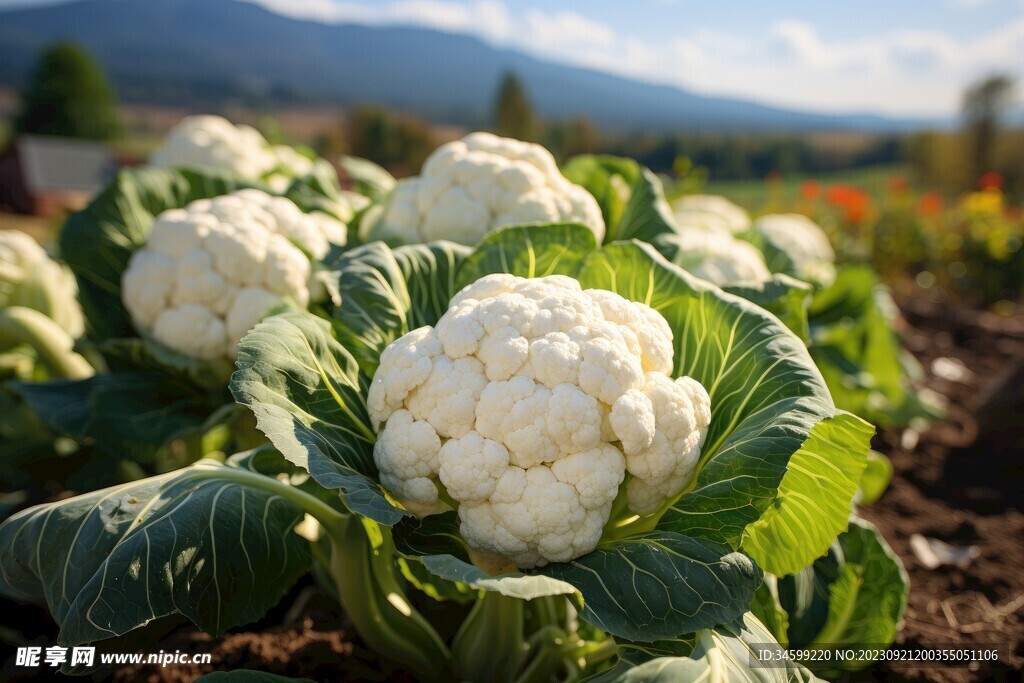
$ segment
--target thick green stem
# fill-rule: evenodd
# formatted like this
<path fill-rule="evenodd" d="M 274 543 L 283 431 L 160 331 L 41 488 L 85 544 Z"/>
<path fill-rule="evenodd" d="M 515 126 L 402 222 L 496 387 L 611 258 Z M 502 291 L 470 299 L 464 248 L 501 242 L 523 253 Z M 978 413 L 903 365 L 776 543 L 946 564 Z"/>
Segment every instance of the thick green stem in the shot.
<path fill-rule="evenodd" d="M 341 522 L 327 529 L 332 547 L 330 569 L 342 604 L 361 637 L 370 648 L 408 668 L 423 680 L 437 680 L 445 676 L 451 655 L 437 632 L 408 602 L 398 578 L 389 536 L 386 532 L 381 547 L 374 548 L 360 517 L 348 514 Z"/>
<path fill-rule="evenodd" d="M 592 642 L 585 645 L 579 648 L 573 653 L 575 658 L 583 660 L 585 668 L 591 667 L 611 659 L 619 654 L 619 647 L 613 638 L 609 637 L 604 640 L 596 643 Z"/>
<path fill-rule="evenodd" d="M 212 460 L 202 460 L 192 466 L 198 476 L 208 475 L 232 480 L 279 495 L 317 519 L 330 542 L 329 571 L 347 615 L 364 641 L 370 648 L 408 668 L 422 680 L 439 680 L 448 672 L 450 653 L 437 632 L 408 601 L 400 581 L 389 530 L 359 516 L 340 512 L 318 498 L 279 480 L 246 469 L 227 466 Z M 364 524 L 373 526 L 380 543 L 375 547 Z"/>
<path fill-rule="evenodd" d="M 36 351 L 40 362 L 44 364 L 55 377 L 71 379 L 81 379 L 94 375 L 94 368 L 81 356 L 73 351 L 74 341 L 67 332 L 52 320 L 36 310 L 19 306 L 12 306 L 0 310 L 0 345 L 28 345 Z"/>
<path fill-rule="evenodd" d="M 561 621 L 559 615 L 555 602 L 556 598 L 552 596 L 543 596 L 532 601 L 532 605 L 539 621 L 542 627 L 550 625 L 560 625 Z"/>
<path fill-rule="evenodd" d="M 538 630 L 529 638 L 529 651 L 525 659 L 527 663 L 520 671 L 514 683 L 541 683 L 551 680 L 560 669 L 572 668 L 576 665 L 571 660 L 562 650 L 567 634 L 560 628 L 554 625 L 548 625 Z"/>
<path fill-rule="evenodd" d="M 460 680 L 488 682 L 495 681 L 512 682 L 527 648 L 523 638 L 524 620 L 524 601 L 487 590 L 477 602 L 455 636 L 452 647 L 453 667 Z"/>
<path fill-rule="evenodd" d="M 654 530 L 661 517 L 668 506 L 666 505 L 663 509 L 651 515 L 645 516 L 633 515 L 613 524 L 609 523 L 602 534 L 601 543 L 607 543 L 629 537 L 635 534 Z"/>

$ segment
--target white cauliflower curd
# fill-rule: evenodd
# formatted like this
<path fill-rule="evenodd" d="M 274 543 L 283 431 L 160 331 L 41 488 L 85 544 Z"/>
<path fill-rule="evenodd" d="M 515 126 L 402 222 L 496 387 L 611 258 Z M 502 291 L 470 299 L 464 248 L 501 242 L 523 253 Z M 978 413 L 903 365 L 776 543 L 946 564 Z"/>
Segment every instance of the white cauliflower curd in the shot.
<path fill-rule="evenodd" d="M 30 308 L 42 313 L 51 319 L 72 338 L 79 338 L 84 332 L 84 318 L 77 299 L 77 284 L 73 275 L 63 266 L 50 258 L 44 249 L 30 235 L 14 230 L 0 230 L 0 307 L 19 306 Z"/>
<path fill-rule="evenodd" d="M 313 266 L 308 255 L 321 259 L 336 240 L 344 241 L 345 225 L 323 214 L 305 214 L 288 199 L 249 189 L 218 197 L 194 201 L 182 209 L 165 210 L 153 222 L 147 245 L 133 254 L 122 277 L 122 299 L 137 328 L 175 351 L 201 360 L 234 359 L 239 340 L 272 309 L 287 301 L 305 308 L 310 299 L 310 282 Z"/>
<path fill-rule="evenodd" d="M 751 224 L 750 218 L 746 210 L 721 195 L 685 195 L 672 203 L 673 212 L 677 224 L 684 228 L 698 228 L 710 231 L 735 234 L 743 232 L 750 228 Z"/>
<path fill-rule="evenodd" d="M 373 455 L 384 487 L 413 512 L 427 515 L 446 509 L 446 500 L 457 503 L 462 535 L 474 550 L 506 556 L 522 569 L 571 560 L 595 549 L 625 477 L 628 508 L 638 515 L 650 514 L 683 490 L 693 476 L 710 420 L 710 398 L 702 386 L 688 376 L 673 380 L 673 333 L 657 311 L 604 290 L 582 290 L 576 280 L 562 276 L 526 279 L 500 273 L 484 277 L 458 293 L 435 327 L 422 327 L 403 336 L 384 350 L 368 396 L 368 409 L 378 436 Z"/>
<path fill-rule="evenodd" d="M 271 145 L 259 131 L 248 125 L 235 125 L 223 117 L 212 115 L 187 116 L 171 129 L 162 146 L 150 157 L 150 166 L 172 168 L 178 167 L 228 172 L 239 179 L 268 182 L 275 191 L 283 191 L 293 178 L 310 173 L 314 162 L 285 145 Z"/>
<path fill-rule="evenodd" d="M 720 286 L 745 282 L 762 282 L 771 278 L 771 274 L 760 251 L 751 244 L 738 239 L 727 233 L 712 232 L 693 229 L 677 234 L 666 235 L 663 239 L 678 250 L 673 261 L 694 275 Z"/>
<path fill-rule="evenodd" d="M 765 240 L 786 254 L 793 266 L 795 276 L 814 283 L 826 286 L 833 282 L 836 274 L 835 267 L 836 255 L 824 230 L 809 218 L 800 214 L 770 214 L 758 218 L 753 225 L 753 229 Z"/>
<path fill-rule="evenodd" d="M 606 233 L 601 211 L 596 201 L 585 189 L 572 183 L 561 174 L 552 155 L 542 146 L 481 132 L 477 132 L 437 148 L 425 162 L 420 176 L 401 181 L 392 193 L 386 207 L 370 230 L 374 238 L 399 240 L 406 243 L 419 243 L 443 239 L 469 245 L 477 244 L 488 232 L 507 225 L 542 222 L 573 221 L 589 226 L 600 242 Z"/>

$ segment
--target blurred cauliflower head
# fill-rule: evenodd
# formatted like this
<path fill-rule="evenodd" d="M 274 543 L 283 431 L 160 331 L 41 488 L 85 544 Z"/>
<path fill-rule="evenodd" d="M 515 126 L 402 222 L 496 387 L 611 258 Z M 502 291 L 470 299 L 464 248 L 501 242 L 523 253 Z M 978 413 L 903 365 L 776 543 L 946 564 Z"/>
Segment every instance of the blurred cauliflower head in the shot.
<path fill-rule="evenodd" d="M 178 167 L 227 172 L 240 179 L 268 182 L 276 191 L 283 191 L 293 178 L 304 175 L 312 170 L 313 162 L 286 145 L 271 145 L 259 131 L 248 125 L 235 125 L 223 117 L 212 115 L 187 116 L 169 131 L 162 147 L 151 156 L 150 166 L 173 168 Z"/>
<path fill-rule="evenodd" d="M 710 231 L 735 234 L 743 232 L 750 228 L 751 224 L 750 218 L 746 210 L 721 195 L 686 195 L 674 201 L 672 206 L 676 223 L 683 228 L 698 228 Z"/>
<path fill-rule="evenodd" d="M 543 146 L 478 131 L 437 148 L 425 162 L 420 176 L 400 182 L 391 194 L 388 204 L 371 230 L 375 237 L 415 243 L 444 239 L 470 245 L 478 243 L 487 233 L 507 225 L 557 221 L 578 222 L 588 226 L 600 241 L 604 237 L 605 229 L 601 211 L 595 199 L 583 188 L 572 183 L 561 174 L 552 155 Z"/>
<path fill-rule="evenodd" d="M 798 214 L 770 214 L 758 218 L 753 225 L 753 229 L 760 237 L 784 253 L 792 264 L 795 276 L 807 281 L 826 286 L 833 282 L 836 274 L 835 267 L 836 255 L 826 234 L 820 226 L 805 216 Z"/>
<path fill-rule="evenodd" d="M 146 246 L 133 254 L 122 277 L 122 299 L 137 328 L 178 353 L 202 360 L 234 359 L 239 340 L 273 308 L 286 302 L 305 307 L 310 299 L 311 257 L 321 258 L 328 252 L 332 239 L 344 238 L 344 225 L 324 215 L 304 214 L 290 200 L 249 189 L 211 199 L 196 200 L 182 209 L 163 211 L 154 222 Z"/>
<path fill-rule="evenodd" d="M 673 333 L 657 311 L 604 290 L 582 290 L 576 280 L 559 275 L 531 280 L 502 274 L 485 276 L 456 295 L 435 327 L 418 328 L 397 340 L 384 350 L 369 392 L 368 409 L 378 436 L 373 455 L 385 488 L 412 511 L 420 515 L 444 511 L 447 501 L 457 503 L 462 535 L 474 550 L 506 556 L 522 569 L 568 561 L 595 549 L 624 480 L 628 508 L 638 515 L 651 514 L 682 491 L 693 476 L 710 419 L 710 399 L 701 384 L 686 376 L 673 381 Z"/>
<path fill-rule="evenodd" d="M 31 237 L 21 232 L 12 230 L 0 230 L 0 307 L 21 306 L 39 311 L 55 322 L 74 339 L 84 334 L 84 320 L 77 298 L 77 285 L 73 275 L 64 267 L 49 257 L 44 249 Z"/>
<path fill-rule="evenodd" d="M 676 253 L 673 261 L 696 276 L 720 286 L 744 282 L 762 282 L 771 278 L 771 274 L 760 251 L 750 243 L 735 238 L 731 234 L 694 229 L 690 229 L 678 234 L 670 234 L 663 237 L 664 241 L 672 246 Z"/>

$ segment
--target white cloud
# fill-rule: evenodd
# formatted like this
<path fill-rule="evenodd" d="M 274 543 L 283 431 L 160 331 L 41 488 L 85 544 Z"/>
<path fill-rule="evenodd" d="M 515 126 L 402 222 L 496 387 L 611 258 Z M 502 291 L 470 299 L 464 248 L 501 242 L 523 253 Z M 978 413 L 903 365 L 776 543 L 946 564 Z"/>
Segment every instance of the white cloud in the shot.
<path fill-rule="evenodd" d="M 1019 55 L 1024 54 L 1024 17 L 972 38 L 958 38 L 942 31 L 895 29 L 858 38 L 839 40 L 821 35 L 813 24 L 794 18 L 779 19 L 757 36 L 741 36 L 719 28 L 693 26 L 665 41 L 652 41 L 619 31 L 573 10 L 554 11 L 531 8 L 514 12 L 502 0 L 477 0 L 465 4 L 446 0 L 405 0 L 365 3 L 348 0 L 252 0 L 283 14 L 326 21 L 377 24 L 415 24 L 451 32 L 473 34 L 499 44 L 568 63 L 648 81 L 674 85 L 705 93 L 755 99 L 784 106 L 825 111 L 873 111 L 890 114 L 931 116 L 956 113 L 962 88 L 977 77 L 997 69 L 1024 77 Z M 960 3 L 978 4 L 987 0 L 953 0 Z"/>
<path fill-rule="evenodd" d="M 412 24 L 450 32 L 472 32 L 497 40 L 507 38 L 511 24 L 511 19 L 507 6 L 499 0 L 478 0 L 467 5 L 443 0 L 400 0 L 386 4 L 380 3 L 369 5 L 341 0 L 249 0 L 283 15 L 334 23 L 348 22 L 372 24 Z"/>
<path fill-rule="evenodd" d="M 539 46 L 552 45 L 593 45 L 603 47 L 611 47 L 615 45 L 617 37 L 615 31 L 609 26 L 589 19 L 575 12 L 565 11 L 548 14 L 540 10 L 531 8 L 525 12 L 524 21 L 529 41 Z"/>

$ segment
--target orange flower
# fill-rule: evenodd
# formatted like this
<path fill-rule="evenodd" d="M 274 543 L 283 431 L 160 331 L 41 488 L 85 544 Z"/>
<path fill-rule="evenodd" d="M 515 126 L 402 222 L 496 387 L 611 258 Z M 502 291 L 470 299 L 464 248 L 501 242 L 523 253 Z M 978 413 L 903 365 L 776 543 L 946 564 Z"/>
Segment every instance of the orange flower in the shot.
<path fill-rule="evenodd" d="M 826 191 L 826 200 L 831 204 L 838 206 L 842 206 L 848 203 L 857 191 L 851 187 L 843 185 L 832 185 Z"/>
<path fill-rule="evenodd" d="M 844 218 L 847 222 L 854 223 L 863 221 L 868 215 L 870 208 L 870 196 L 862 190 L 848 186 L 836 185 L 828 188 L 826 192 L 826 200 L 831 204 L 843 209 Z"/>
<path fill-rule="evenodd" d="M 869 203 L 867 195 L 861 195 L 856 198 L 856 200 L 849 203 L 845 206 L 845 213 L 844 217 L 847 222 L 852 223 L 859 223 L 867 218 L 869 210 Z"/>
<path fill-rule="evenodd" d="M 801 183 L 799 191 L 802 198 L 808 201 L 815 201 L 820 197 L 821 191 L 820 184 L 814 180 L 807 180 Z"/>
<path fill-rule="evenodd" d="M 1004 183 L 1003 178 L 999 173 L 993 172 L 986 172 L 979 178 L 978 185 L 980 189 L 995 189 L 999 190 L 1003 188 Z"/>
<path fill-rule="evenodd" d="M 931 216 L 938 214 L 944 209 L 944 203 L 942 197 L 938 192 L 927 192 L 920 197 L 919 209 L 922 215 Z"/>

